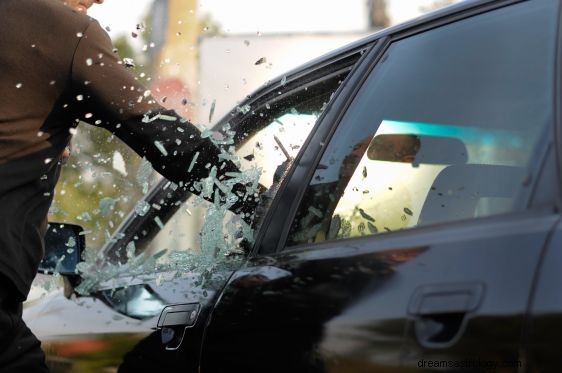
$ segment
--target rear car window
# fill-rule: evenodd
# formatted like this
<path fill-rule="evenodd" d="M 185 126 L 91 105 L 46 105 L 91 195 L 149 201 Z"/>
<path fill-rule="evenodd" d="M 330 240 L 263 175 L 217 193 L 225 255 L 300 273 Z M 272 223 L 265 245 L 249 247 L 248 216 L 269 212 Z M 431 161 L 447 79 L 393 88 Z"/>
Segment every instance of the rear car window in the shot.
<path fill-rule="evenodd" d="M 288 238 L 288 246 L 375 234 L 452 221 L 496 215 L 524 209 L 544 148 L 543 139 L 553 120 L 554 63 L 557 4 L 549 1 L 526 2 L 492 11 L 396 41 L 390 45 L 362 87 L 329 144 L 302 200 Z"/>

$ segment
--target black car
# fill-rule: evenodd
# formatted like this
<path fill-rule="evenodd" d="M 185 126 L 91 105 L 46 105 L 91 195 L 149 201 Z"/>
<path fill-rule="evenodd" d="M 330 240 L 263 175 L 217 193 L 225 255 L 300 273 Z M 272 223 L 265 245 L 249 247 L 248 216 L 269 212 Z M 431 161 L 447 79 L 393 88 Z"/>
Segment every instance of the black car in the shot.
<path fill-rule="evenodd" d="M 560 220 L 560 25 L 561 3 L 553 0 L 524 1 L 467 1 L 405 24 L 382 31 L 303 66 L 259 90 L 222 121 L 217 128 L 230 124 L 239 157 L 265 167 L 260 183 L 269 189 L 254 219 L 254 240 L 237 240 L 226 256 L 212 256 L 223 264 L 214 271 L 151 281 L 136 278 L 124 286 L 95 287 L 90 296 L 51 301 L 30 325 L 42 338 L 51 366 L 74 371 L 95 371 L 119 366 L 119 371 L 281 372 L 460 371 L 561 371 L 559 326 L 562 284 L 562 239 Z M 181 230 L 167 230 L 194 196 L 164 181 L 146 197 L 146 205 L 159 207 L 131 215 L 103 253 L 115 263 L 123 263 L 131 253 L 154 253 L 164 246 L 177 248 L 194 245 L 192 232 L 182 244 Z M 41 333 L 41 325 L 50 324 L 48 316 L 73 312 L 55 332 Z M 218 232 L 213 246 L 224 240 Z M 266 156 L 278 152 L 274 161 Z"/>

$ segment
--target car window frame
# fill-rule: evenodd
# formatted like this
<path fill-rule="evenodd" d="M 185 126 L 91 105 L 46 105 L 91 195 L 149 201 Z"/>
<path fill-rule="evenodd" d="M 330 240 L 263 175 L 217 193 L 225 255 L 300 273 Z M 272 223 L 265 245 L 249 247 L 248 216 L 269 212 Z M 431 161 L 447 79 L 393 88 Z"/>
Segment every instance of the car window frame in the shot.
<path fill-rule="evenodd" d="M 562 101 L 562 56 L 561 58 L 562 50 L 562 2 L 559 1 L 558 20 L 558 28 L 556 44 L 555 63 L 555 88 L 554 97 L 555 101 L 554 106 L 554 119 L 555 125 L 553 131 L 553 146 L 555 169 L 556 175 L 555 179 L 556 183 L 555 204 L 556 211 L 560 213 L 562 209 Z"/>
<path fill-rule="evenodd" d="M 324 145 L 324 139 L 328 135 L 332 135 L 335 129 L 325 123 L 338 123 L 351 102 L 350 97 L 354 97 L 360 86 L 359 81 L 365 77 L 367 68 L 364 63 L 373 54 L 377 54 L 384 45 L 385 38 L 380 39 L 372 37 L 365 40 L 365 44 L 356 50 L 361 56 L 352 69 L 345 81 L 338 89 L 324 111 L 318 119 L 315 126 L 308 137 L 287 173 L 286 177 L 280 185 L 277 193 L 271 204 L 269 209 L 262 221 L 262 229 L 258 232 L 253 249 L 250 253 L 249 258 L 271 254 L 277 251 L 278 240 L 283 231 L 283 223 L 276 224 L 272 221 L 278 221 L 289 213 L 289 208 L 295 208 L 293 196 L 298 196 L 299 202 L 305 190 L 300 190 L 304 184 L 301 180 L 310 180 L 319 160 L 320 151 Z M 293 203 L 284 203 L 283 198 L 291 197 Z"/>
<path fill-rule="evenodd" d="M 270 214 L 267 227 L 257 238 L 255 255 L 270 255 L 282 252 L 284 253 L 309 247 L 329 245 L 335 241 L 330 241 L 286 247 L 290 229 L 304 195 L 326 149 L 324 145 L 329 143 L 354 99 L 364 83 L 367 76 L 377 68 L 381 59 L 392 44 L 406 38 L 466 19 L 505 7 L 524 2 L 526 0 L 513 0 L 495 1 L 491 0 L 449 8 L 449 12 L 438 12 L 400 27 L 388 29 L 378 34 L 379 38 L 377 43 L 373 44 L 363 60 L 355 68 L 352 76 L 348 77 L 349 86 L 346 91 L 341 93 L 339 98 L 341 102 L 334 102 L 332 106 L 332 112 L 327 111 L 322 115 L 317 124 L 319 130 L 309 138 L 311 143 L 316 142 L 322 146 L 308 149 L 306 153 L 301 153 L 285 181 L 284 194 L 278 193 L 279 200 L 290 195 L 292 200 L 284 208 L 282 203 L 278 203 L 275 209 L 275 214 Z M 504 215 L 517 216 L 531 208 L 532 197 L 547 159 L 548 147 L 544 148 L 534 166 L 537 171 L 533 186 L 527 197 L 525 210 L 509 213 Z M 433 226 L 411 228 L 406 231 L 412 231 L 433 229 Z M 549 126 L 551 130 L 558 125 L 558 118 L 555 112 L 553 124 Z M 435 225 L 441 227 L 446 224 L 457 225 L 457 221 Z M 392 235 L 399 235 L 405 232 L 393 232 Z M 562 154 L 558 159 L 562 165 Z M 487 216 L 478 220 L 488 220 Z M 553 98 L 558 97 L 554 91 Z M 562 133 L 560 140 L 562 145 Z M 492 215 L 491 219 L 497 218 Z"/>
<path fill-rule="evenodd" d="M 243 131 L 236 130 L 238 127 L 255 117 L 255 112 L 271 103 L 283 102 L 292 96 L 340 75 L 347 72 L 348 77 L 357 61 L 357 54 L 362 54 L 366 47 L 360 42 L 358 47 L 348 48 L 342 53 L 331 53 L 294 70 L 267 83 L 236 106 L 213 126 L 212 130 L 217 131 L 227 124 L 232 124 L 231 129 L 235 131 L 235 140 L 238 148 L 252 139 L 252 135 L 243 140 Z M 103 245 L 101 250 L 111 263 L 126 260 L 126 246 L 131 240 L 136 242 L 135 256 L 142 252 L 139 247 L 145 246 L 144 242 L 154 239 L 160 228 L 155 220 L 156 216 L 165 223 L 178 210 L 169 206 L 162 206 L 161 210 L 151 209 L 143 216 L 131 211 L 112 235 L 110 239 Z M 160 204 L 160 200 L 169 201 L 181 201 L 180 206 L 195 195 L 180 188 L 173 189 L 171 181 L 163 178 L 138 201 L 151 205 L 155 203 Z M 317 120 L 307 138 L 311 137 L 318 125 L 319 120 Z M 250 111 L 236 110 L 247 105 L 251 107 Z M 143 231 L 149 232 L 141 237 L 139 233 Z M 302 144 L 299 154 L 304 147 Z"/>

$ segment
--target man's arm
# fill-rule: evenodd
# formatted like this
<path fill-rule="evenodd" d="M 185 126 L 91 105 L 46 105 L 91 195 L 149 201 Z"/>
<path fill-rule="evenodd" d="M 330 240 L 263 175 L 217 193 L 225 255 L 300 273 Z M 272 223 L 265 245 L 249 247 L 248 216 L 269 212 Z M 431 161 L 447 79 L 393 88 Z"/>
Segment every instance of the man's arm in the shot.
<path fill-rule="evenodd" d="M 225 172 L 238 172 L 237 168 L 232 162 L 219 159 L 220 150 L 207 138 L 202 138 L 199 130 L 191 123 L 183 119 L 173 111 L 167 110 L 160 106 L 147 90 L 135 78 L 120 61 L 117 55 L 113 51 L 110 39 L 97 22 L 93 20 L 82 35 L 74 57 L 72 69 L 72 80 L 75 103 L 80 109 L 78 113 L 79 119 L 108 129 L 122 140 L 140 155 L 146 157 L 157 171 L 172 181 L 189 185 L 209 175 L 211 167 L 205 167 L 210 164 L 217 168 L 217 178 L 224 178 Z M 234 211 L 253 212 L 254 203 L 252 196 L 246 196 L 246 203 L 242 203 L 242 198 L 230 209 Z M 246 186 L 237 185 L 238 194 L 246 194 Z M 197 154 L 197 161 L 193 163 L 193 159 Z"/>

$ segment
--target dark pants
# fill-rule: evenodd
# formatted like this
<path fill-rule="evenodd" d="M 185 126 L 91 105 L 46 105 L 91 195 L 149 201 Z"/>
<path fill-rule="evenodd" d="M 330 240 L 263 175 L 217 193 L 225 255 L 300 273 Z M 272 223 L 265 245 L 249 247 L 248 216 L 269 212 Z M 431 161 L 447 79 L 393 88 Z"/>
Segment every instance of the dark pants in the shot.
<path fill-rule="evenodd" d="M 45 362 L 45 356 L 40 346 L 40 343 L 27 326 L 22 319 L 22 303 L 14 293 L 9 291 L 13 286 L 0 276 L 0 372 L 4 373 L 19 372 L 17 373 L 30 372 L 49 372 Z"/>

